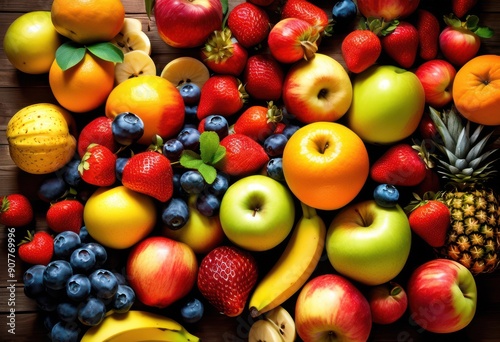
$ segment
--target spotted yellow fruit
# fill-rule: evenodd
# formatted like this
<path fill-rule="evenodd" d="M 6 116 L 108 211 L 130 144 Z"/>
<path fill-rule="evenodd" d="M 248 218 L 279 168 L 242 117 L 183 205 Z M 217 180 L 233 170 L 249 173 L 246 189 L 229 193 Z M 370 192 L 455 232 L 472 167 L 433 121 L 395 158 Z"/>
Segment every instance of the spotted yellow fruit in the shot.
<path fill-rule="evenodd" d="M 14 163 L 21 169 L 32 174 L 45 174 L 53 172 L 59 169 L 71 160 L 76 150 L 76 140 L 72 133 L 75 127 L 75 123 L 71 114 L 60 106 L 48 103 L 39 103 L 24 107 L 15 114 L 8 122 L 6 133 L 10 155 Z"/>

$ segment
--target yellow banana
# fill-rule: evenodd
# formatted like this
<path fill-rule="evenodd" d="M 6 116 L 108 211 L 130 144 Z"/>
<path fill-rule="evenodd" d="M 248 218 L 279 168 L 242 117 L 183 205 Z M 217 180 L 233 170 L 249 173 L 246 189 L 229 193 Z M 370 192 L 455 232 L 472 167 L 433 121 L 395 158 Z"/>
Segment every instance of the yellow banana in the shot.
<path fill-rule="evenodd" d="M 198 342 L 199 338 L 191 334 L 180 324 L 174 320 L 167 317 L 144 311 L 131 310 L 126 313 L 109 315 L 98 325 L 90 328 L 84 335 L 80 342 L 97 342 L 142 341 L 157 341 L 180 342 Z"/>
<path fill-rule="evenodd" d="M 308 279 L 316 267 L 322 254 L 325 241 L 326 231 L 326 227 L 324 222 L 316 213 L 315 209 L 301 203 L 303 215 L 296 224 L 289 241 L 283 253 L 277 262 L 256 287 L 250 298 L 249 303 L 250 313 L 254 318 L 280 305 L 293 295 Z"/>

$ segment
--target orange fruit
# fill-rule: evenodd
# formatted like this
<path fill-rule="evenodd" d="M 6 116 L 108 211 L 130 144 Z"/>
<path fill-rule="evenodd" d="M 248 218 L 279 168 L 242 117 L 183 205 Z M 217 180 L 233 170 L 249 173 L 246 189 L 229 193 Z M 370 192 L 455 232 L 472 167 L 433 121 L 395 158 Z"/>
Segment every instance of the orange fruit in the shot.
<path fill-rule="evenodd" d="M 87 51 L 84 58 L 76 65 L 66 70 L 62 70 L 55 59 L 49 71 L 49 84 L 54 96 L 61 106 L 70 111 L 81 113 L 95 109 L 105 102 L 107 97 L 114 86 L 114 73 L 115 67 L 113 62 L 109 62 L 96 57 Z"/>
<path fill-rule="evenodd" d="M 452 93 L 454 103 L 458 111 L 467 119 L 475 123 L 485 125 L 500 125 L 500 55 L 491 55 L 481 55 L 473 58 L 465 64 L 458 70 L 454 80 Z"/>
<path fill-rule="evenodd" d="M 303 203 L 314 208 L 324 210 L 333 210 L 341 208 L 353 200 L 358 194 L 366 182 L 369 172 L 369 159 L 367 150 L 361 138 L 351 130 L 342 124 L 331 122 L 315 122 L 303 126 L 292 135 L 285 146 L 282 157 L 283 171 L 286 183 L 294 195 Z"/>
<path fill-rule="evenodd" d="M 70 1 L 60 0 L 53 0 L 51 10 L 51 16 L 53 24 L 57 32 L 75 42 L 82 44 L 87 44 L 105 41 L 109 41 L 119 33 L 123 25 L 125 17 L 125 10 L 121 0 L 74 0 Z"/>
<path fill-rule="evenodd" d="M 132 112 L 141 118 L 144 124 L 144 134 L 138 141 L 139 144 L 150 144 L 155 135 L 159 135 L 164 139 L 172 137 L 180 131 L 184 124 L 185 108 L 183 100 L 178 90 L 174 85 L 164 78 L 156 75 L 143 75 L 145 76 L 131 78 L 124 81 L 116 86 L 110 93 L 106 102 L 105 111 L 106 116 L 112 119 L 119 114 L 125 112 Z"/>

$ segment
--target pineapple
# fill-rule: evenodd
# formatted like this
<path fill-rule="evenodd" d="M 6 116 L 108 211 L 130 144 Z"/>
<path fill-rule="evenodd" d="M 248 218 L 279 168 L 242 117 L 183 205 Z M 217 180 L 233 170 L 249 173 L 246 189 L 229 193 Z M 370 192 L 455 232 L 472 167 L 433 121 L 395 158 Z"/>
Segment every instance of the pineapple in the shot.
<path fill-rule="evenodd" d="M 436 199 L 442 201 L 449 207 L 451 214 L 451 222 L 447 235 L 445 245 L 437 250 L 439 256 L 451 259 L 459 262 L 468 268 L 474 275 L 493 272 L 500 263 L 500 199 L 493 188 L 488 187 L 488 182 L 496 172 L 493 166 L 495 160 L 487 160 L 497 149 L 484 150 L 492 133 L 480 138 L 484 126 L 478 124 L 471 136 L 471 124 L 468 120 L 464 126 L 462 117 L 453 108 L 441 114 L 431 108 L 430 115 L 439 133 L 441 140 L 435 139 L 434 143 L 441 153 L 438 158 L 438 171 L 447 182 L 444 188 L 436 194 Z"/>

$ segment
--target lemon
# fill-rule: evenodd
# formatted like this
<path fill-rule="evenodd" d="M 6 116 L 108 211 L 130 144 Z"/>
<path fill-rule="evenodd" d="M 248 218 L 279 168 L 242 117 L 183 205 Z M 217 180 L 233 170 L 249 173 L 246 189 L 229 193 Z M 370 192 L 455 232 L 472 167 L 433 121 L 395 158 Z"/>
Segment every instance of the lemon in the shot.
<path fill-rule="evenodd" d="M 110 248 L 119 249 L 129 248 L 150 234 L 156 223 L 157 213 L 154 201 L 151 197 L 139 193 L 122 186 L 98 188 L 91 196 L 86 203 L 84 209 L 84 222 L 90 236 L 103 245 Z"/>

